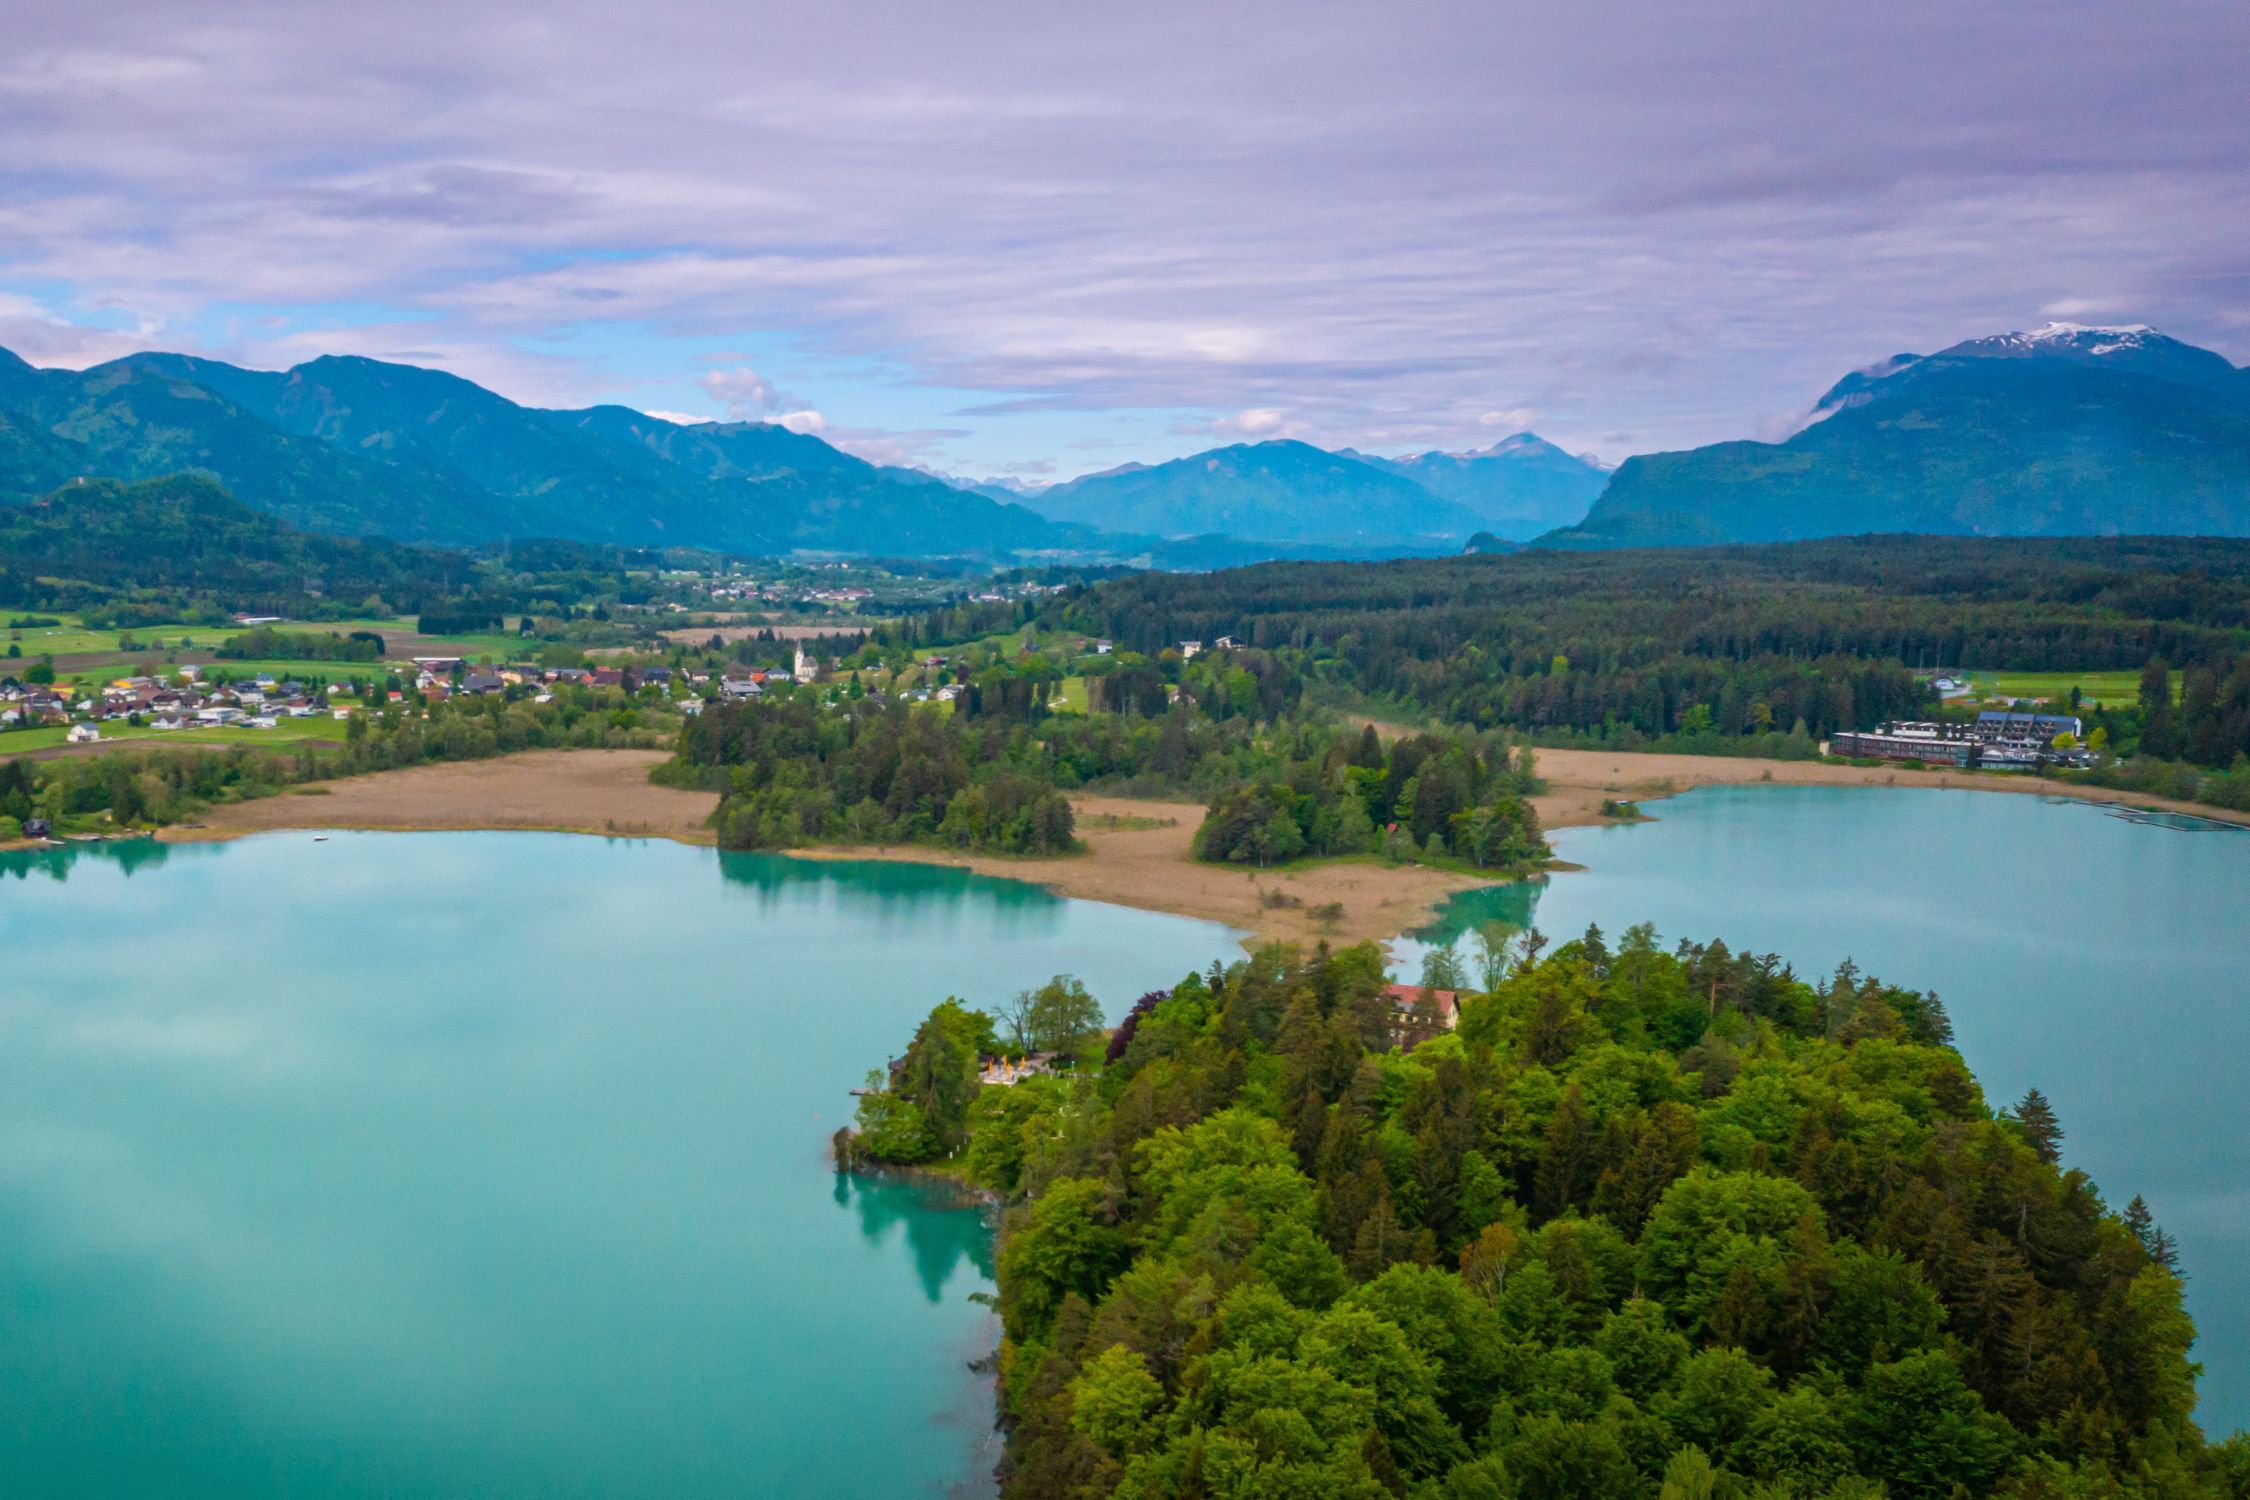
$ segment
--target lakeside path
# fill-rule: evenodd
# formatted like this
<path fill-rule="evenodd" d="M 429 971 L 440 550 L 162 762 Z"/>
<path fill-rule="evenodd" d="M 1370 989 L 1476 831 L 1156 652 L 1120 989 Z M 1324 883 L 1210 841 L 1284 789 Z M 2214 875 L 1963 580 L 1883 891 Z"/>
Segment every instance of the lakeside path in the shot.
<path fill-rule="evenodd" d="M 1039 884 L 1056 894 L 1220 921 L 1265 941 L 1382 941 L 1424 925 L 1451 894 L 1488 883 L 1474 876 L 1366 859 L 1270 871 L 1200 864 L 1189 850 L 1205 810 L 1198 804 L 1084 795 L 1072 799 L 1087 853 L 1037 858 L 968 854 L 919 846 L 853 847 L 790 851 L 793 857 L 818 860 L 865 859 L 943 865 Z M 656 750 L 547 750 L 484 761 L 445 763 L 322 783 L 283 795 L 213 808 L 200 824 L 166 829 L 161 836 L 172 841 L 214 840 L 279 829 L 544 830 L 665 838 L 708 846 L 715 795 L 652 785 L 646 776 L 667 754 Z M 1535 752 L 1549 790 L 1533 800 L 1545 828 L 1600 824 L 1599 804 L 1610 797 L 1649 803 L 1696 786 L 1744 784 L 1924 787 L 2057 795 L 2250 824 L 2250 817 L 2163 799 L 2026 778 L 1661 754 L 1555 749 Z M 1331 921 L 1313 915 L 1327 905 L 1341 908 Z"/>

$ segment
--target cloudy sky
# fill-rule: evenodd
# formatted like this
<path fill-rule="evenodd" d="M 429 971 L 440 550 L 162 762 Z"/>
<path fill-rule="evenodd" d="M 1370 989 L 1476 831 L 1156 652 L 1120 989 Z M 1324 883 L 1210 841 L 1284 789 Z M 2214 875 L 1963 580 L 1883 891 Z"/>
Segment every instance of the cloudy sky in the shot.
<path fill-rule="evenodd" d="M 970 473 L 1049 478 L 1258 435 L 1389 450 L 1477 447 L 1524 427 L 1603 457 L 1779 431 L 1841 372 L 1884 355 L 2047 320 L 2143 321 L 2250 362 L 2250 6 L 2236 0 L 1710 4 L 1287 3 L 577 4 L 11 0 L 0 62 L 0 343 L 41 364 L 85 365 L 142 347 L 184 349 L 269 367 L 337 351 L 444 366 L 535 405 L 616 401 L 671 414 L 783 418 L 872 455 Z"/>

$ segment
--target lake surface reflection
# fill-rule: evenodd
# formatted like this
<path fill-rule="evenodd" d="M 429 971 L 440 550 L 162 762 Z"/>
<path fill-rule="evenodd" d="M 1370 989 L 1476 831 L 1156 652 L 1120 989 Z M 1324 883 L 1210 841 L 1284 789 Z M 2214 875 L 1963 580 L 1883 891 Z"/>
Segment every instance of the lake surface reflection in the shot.
<path fill-rule="evenodd" d="M 1115 1014 L 1139 994 L 1236 951 L 1233 933 L 1214 925 L 1078 902 L 948 869 L 824 864 L 551 834 L 275 834 L 224 846 L 113 845 L 0 859 L 0 1474 L 10 1494 L 107 1497 L 904 1496 L 973 1490 L 992 1457 L 990 1392 L 966 1367 L 992 1347 L 990 1238 L 980 1217 L 895 1184 L 838 1179 L 823 1153 L 856 1084 L 948 992 L 985 1004 L 1061 970 L 1081 974 Z"/>

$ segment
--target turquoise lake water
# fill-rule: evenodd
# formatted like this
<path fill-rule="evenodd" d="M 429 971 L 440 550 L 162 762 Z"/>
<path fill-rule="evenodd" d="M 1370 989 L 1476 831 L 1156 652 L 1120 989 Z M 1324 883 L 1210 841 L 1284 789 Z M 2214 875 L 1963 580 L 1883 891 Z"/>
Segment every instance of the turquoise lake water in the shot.
<path fill-rule="evenodd" d="M 1708 788 L 1650 805 L 1657 822 L 1557 832 L 1557 855 L 1588 868 L 1532 885 L 1469 893 L 1442 915 L 1441 935 L 1496 915 L 1533 923 L 1559 943 L 1598 921 L 1612 940 L 1631 922 L 1652 921 L 1665 940 L 1723 938 L 1732 948 L 1779 953 L 1803 975 L 1822 976 L 1847 956 L 1886 981 L 1939 992 L 1953 1020 L 1958 1045 L 1996 1107 L 2037 1085 L 2052 1099 L 2067 1133 L 2064 1163 L 2090 1172 L 2115 1207 L 2142 1193 L 2162 1225 L 2179 1238 L 2203 1373 L 2199 1419 L 2216 1436 L 2250 1423 L 2250 1115 L 2241 1102 L 2250 1055 L 2250 833 L 2192 820 L 2132 820 L 2083 802 L 1968 791 L 1762 787 Z M 1397 947 L 1402 970 L 1418 972 L 1419 944 Z"/>
<path fill-rule="evenodd" d="M 489 833 L 270 835 L 232 844 L 0 855 L 0 1493 L 43 1497 L 335 1497 L 894 1497 L 979 1492 L 993 1460 L 990 1391 L 965 1366 L 991 1349 L 989 1236 L 979 1215 L 834 1175 L 823 1154 L 857 1084 L 947 992 L 986 1004 L 1061 970 L 1083 975 L 1115 1016 L 1139 994 L 1237 951 L 1229 930 L 926 867 L 816 865 L 647 842 Z"/>
<path fill-rule="evenodd" d="M 233 844 L 0 856 L 0 1471 L 6 1492 L 52 1497 L 885 1496 L 976 1492 L 993 1456 L 988 1389 L 965 1366 L 991 1347 L 989 1240 L 979 1216 L 833 1175 L 822 1153 L 857 1081 L 946 992 L 986 1004 L 1059 970 L 1084 975 L 1114 1017 L 1136 995 L 1238 951 L 1220 926 L 1054 898 L 1034 888 L 925 867 L 809 864 L 640 842 L 493 833 L 270 835 Z M 1964 792 L 1759 788 L 1708 789 L 1657 805 L 1659 822 L 1557 834 L 1558 852 L 1589 870 L 1461 900 L 1452 926 L 1504 911 L 1558 936 L 1650 919 L 1667 938 L 1721 936 L 1819 973 L 1841 959 L 1945 997 L 1963 1050 L 1996 1102 L 2043 1087 L 2070 1131 L 2065 1153 L 2119 1201 L 2141 1191 L 2182 1244 L 2205 1365 L 2203 1420 L 2222 1433 L 2250 1417 L 2250 1132 L 2233 1100 L 2250 1036 L 2250 835 L 2134 824 L 2087 805 Z"/>

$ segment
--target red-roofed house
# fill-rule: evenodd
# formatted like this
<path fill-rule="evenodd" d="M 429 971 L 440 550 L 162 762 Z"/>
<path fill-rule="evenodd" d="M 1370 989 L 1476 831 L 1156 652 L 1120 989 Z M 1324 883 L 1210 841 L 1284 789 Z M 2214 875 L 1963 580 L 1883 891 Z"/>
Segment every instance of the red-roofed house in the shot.
<path fill-rule="evenodd" d="M 1393 1044 L 1400 1050 L 1409 1050 L 1423 1041 L 1455 1029 L 1459 1021 L 1458 991 L 1432 990 L 1420 986 L 1393 983 L 1385 986 L 1383 996 L 1388 1006 L 1389 1029 Z"/>

